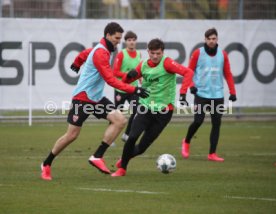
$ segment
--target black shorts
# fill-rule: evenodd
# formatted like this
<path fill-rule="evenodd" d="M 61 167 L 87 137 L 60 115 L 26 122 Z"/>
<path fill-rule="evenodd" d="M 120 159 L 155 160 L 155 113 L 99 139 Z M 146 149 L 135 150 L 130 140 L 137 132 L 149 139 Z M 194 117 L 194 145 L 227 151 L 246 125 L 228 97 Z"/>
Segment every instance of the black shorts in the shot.
<path fill-rule="evenodd" d="M 69 113 L 68 112 L 67 122 L 73 125 L 78 126 L 82 126 L 83 122 L 89 117 L 89 115 L 93 114 L 96 118 L 101 119 L 101 118 L 106 119 L 107 115 L 112 111 L 115 110 L 115 106 L 110 100 L 105 97 L 104 97 L 97 103 L 93 103 L 77 100 L 72 100 L 71 107 Z"/>
<path fill-rule="evenodd" d="M 125 102 L 128 101 L 128 102 L 132 107 L 136 109 L 138 104 L 139 97 L 135 94 L 123 93 L 116 90 L 115 89 L 114 98 L 116 108 L 121 110 Z"/>
<path fill-rule="evenodd" d="M 194 107 L 195 113 L 206 113 L 206 111 L 208 111 L 212 114 L 220 113 L 217 111 L 221 111 L 221 109 L 224 109 L 224 98 L 218 98 L 214 99 L 204 98 L 197 95 L 195 95 L 194 103 Z"/>

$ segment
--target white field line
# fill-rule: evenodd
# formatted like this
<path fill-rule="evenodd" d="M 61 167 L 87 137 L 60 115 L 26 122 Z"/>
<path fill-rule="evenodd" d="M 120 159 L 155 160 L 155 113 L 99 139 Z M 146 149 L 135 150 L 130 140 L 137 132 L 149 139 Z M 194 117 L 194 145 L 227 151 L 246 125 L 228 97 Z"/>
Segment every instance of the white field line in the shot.
<path fill-rule="evenodd" d="M 144 191 L 128 190 L 130 189 L 123 190 L 119 189 L 115 190 L 115 189 L 97 188 L 91 188 L 79 187 L 75 189 L 84 190 L 90 191 L 101 192 L 110 192 L 127 193 L 131 193 L 148 194 L 167 194 L 164 192 L 158 192 Z"/>
<path fill-rule="evenodd" d="M 224 198 L 236 199 L 247 200 L 254 200 L 269 201 L 275 201 L 276 203 L 276 199 L 274 198 L 264 198 L 252 197 L 248 197 L 234 196 L 224 196 Z"/>

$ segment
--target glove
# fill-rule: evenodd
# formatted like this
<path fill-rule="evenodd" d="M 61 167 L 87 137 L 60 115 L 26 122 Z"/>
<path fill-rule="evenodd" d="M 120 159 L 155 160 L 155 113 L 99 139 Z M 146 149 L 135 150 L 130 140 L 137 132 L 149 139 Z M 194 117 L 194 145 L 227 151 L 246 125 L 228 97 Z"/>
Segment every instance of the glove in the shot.
<path fill-rule="evenodd" d="M 78 66 L 73 63 L 70 67 L 71 69 L 72 70 L 77 73 L 79 72 L 80 68 L 79 66 Z"/>
<path fill-rule="evenodd" d="M 193 86 L 193 87 L 190 88 L 191 95 L 192 94 L 196 95 L 195 94 L 197 93 L 198 89 L 197 88 Z"/>
<path fill-rule="evenodd" d="M 230 94 L 229 99 L 230 100 L 234 102 L 238 99 L 237 98 L 236 95 L 234 95 Z"/>
<path fill-rule="evenodd" d="M 131 69 L 127 74 L 127 78 L 130 79 L 135 78 L 138 74 L 138 73 L 135 69 Z"/>
<path fill-rule="evenodd" d="M 179 100 L 181 105 L 185 105 L 188 106 L 188 102 L 186 100 L 186 94 L 180 94 Z"/>
<path fill-rule="evenodd" d="M 149 91 L 148 91 L 145 89 L 141 87 L 136 87 L 134 93 L 138 95 L 138 96 L 142 98 L 146 98 L 149 97 Z"/>

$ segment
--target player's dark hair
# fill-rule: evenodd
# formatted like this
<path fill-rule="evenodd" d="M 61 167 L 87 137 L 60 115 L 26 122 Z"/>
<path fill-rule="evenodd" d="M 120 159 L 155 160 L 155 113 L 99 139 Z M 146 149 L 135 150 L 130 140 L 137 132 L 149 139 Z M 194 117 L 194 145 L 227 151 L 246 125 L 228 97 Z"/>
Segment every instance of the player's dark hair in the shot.
<path fill-rule="evenodd" d="M 205 38 L 207 38 L 212 35 L 214 35 L 218 36 L 218 33 L 216 29 L 215 28 L 212 28 L 208 29 L 205 33 Z"/>
<path fill-rule="evenodd" d="M 148 49 L 151 50 L 156 50 L 161 49 L 163 51 L 165 48 L 164 42 L 161 40 L 157 38 L 156 39 L 152 39 L 148 44 Z"/>
<path fill-rule="evenodd" d="M 124 37 L 124 39 L 125 41 L 130 38 L 135 38 L 133 39 L 137 40 L 137 36 L 134 32 L 130 31 L 127 31 Z"/>
<path fill-rule="evenodd" d="M 109 33 L 111 35 L 113 35 L 117 33 L 117 32 L 122 33 L 124 32 L 123 28 L 117 23 L 115 22 L 111 22 L 107 24 L 104 30 L 104 36 L 105 36 Z"/>

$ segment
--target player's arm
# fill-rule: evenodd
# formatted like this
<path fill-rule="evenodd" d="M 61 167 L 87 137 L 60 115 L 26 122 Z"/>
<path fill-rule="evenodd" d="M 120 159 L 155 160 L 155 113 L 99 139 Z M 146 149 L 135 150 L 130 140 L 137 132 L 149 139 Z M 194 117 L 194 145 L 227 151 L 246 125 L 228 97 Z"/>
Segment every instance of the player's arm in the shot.
<path fill-rule="evenodd" d="M 114 72 L 114 74 L 116 77 L 123 78 L 125 74 L 125 73 L 121 71 L 122 61 L 123 63 L 123 58 L 124 56 L 122 51 L 121 51 L 116 55 L 113 68 Z"/>
<path fill-rule="evenodd" d="M 200 53 L 200 49 L 196 49 L 192 54 L 190 58 L 190 59 L 188 67 L 194 71 L 192 72 L 195 72 L 198 60 Z M 194 83 L 193 80 L 190 86 L 190 87 L 194 87 Z"/>
<path fill-rule="evenodd" d="M 224 69 L 223 67 L 224 76 L 226 80 L 229 90 L 230 95 L 229 100 L 236 101 L 236 92 L 235 88 L 234 81 L 230 66 L 230 62 L 227 54 L 224 50 L 223 52 L 224 58 Z"/>
<path fill-rule="evenodd" d="M 141 69 L 143 61 L 142 63 L 142 61 L 135 67 L 137 68 L 133 69 L 124 75 L 122 79 L 123 82 L 130 83 L 142 77 Z"/>
<path fill-rule="evenodd" d="M 143 77 L 141 76 L 138 80 L 140 85 L 142 85 Z M 142 58 L 142 53 L 140 51 L 140 59 L 143 59 Z M 140 72 L 141 74 L 141 70 L 140 68 Z M 143 60 L 139 61 L 141 62 Z"/>
<path fill-rule="evenodd" d="M 109 61 L 110 57 L 110 53 L 107 51 L 103 49 L 97 49 L 94 54 L 92 59 L 95 66 L 104 80 L 106 81 L 106 83 L 113 87 L 124 91 L 128 93 L 134 93 L 138 95 L 140 97 L 145 98 L 149 96 L 149 92 L 145 89 L 141 87 L 135 87 L 131 85 L 125 83 L 117 79 L 113 74 Z"/>
<path fill-rule="evenodd" d="M 77 73 L 78 73 L 78 72 L 80 68 L 86 60 L 89 54 L 92 50 L 94 48 L 90 48 L 86 49 L 79 53 L 75 59 L 71 66 L 71 69 Z"/>
<path fill-rule="evenodd" d="M 124 91 L 128 93 L 132 93 L 135 91 L 135 87 L 132 86 L 128 84 L 124 83 L 116 78 L 113 74 L 113 72 L 109 62 L 110 55 L 106 50 L 102 49 L 97 49 L 94 54 L 92 59 L 95 66 L 104 80 L 106 81 L 106 83 L 113 87 Z"/>
<path fill-rule="evenodd" d="M 184 77 L 182 82 L 181 91 L 180 89 L 180 94 L 186 94 L 187 92 L 188 87 L 190 86 L 192 81 L 193 73 L 192 69 L 183 66 L 172 59 L 168 57 L 167 57 L 164 62 L 164 66 L 165 70 L 169 73 L 176 74 L 178 74 Z"/>
<path fill-rule="evenodd" d="M 181 105 L 188 105 L 188 103 L 186 100 L 186 95 L 188 87 L 191 85 L 193 75 L 193 71 L 190 68 L 186 67 L 183 66 L 178 63 L 170 58 L 166 58 L 164 62 L 164 67 L 167 72 L 170 73 L 178 74 L 184 77 L 182 83 L 182 87 L 181 85 L 179 100 Z"/>

